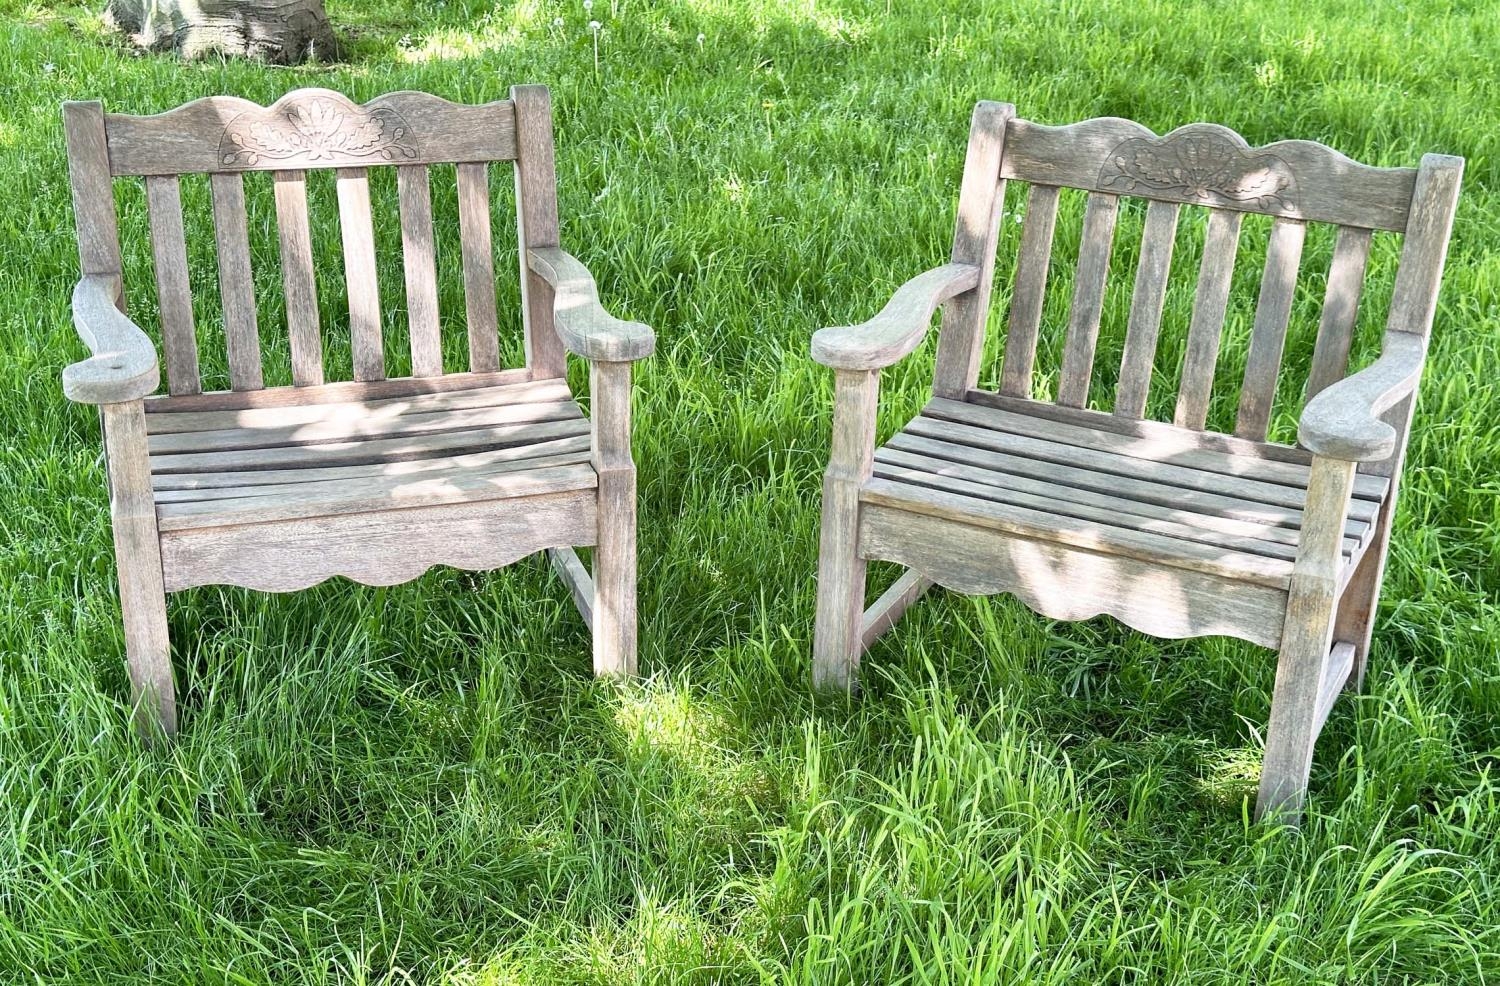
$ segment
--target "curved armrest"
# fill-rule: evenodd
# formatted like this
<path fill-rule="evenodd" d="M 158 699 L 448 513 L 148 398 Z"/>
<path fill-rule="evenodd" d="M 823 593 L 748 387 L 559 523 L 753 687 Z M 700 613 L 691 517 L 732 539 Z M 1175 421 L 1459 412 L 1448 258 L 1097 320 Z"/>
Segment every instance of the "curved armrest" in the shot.
<path fill-rule="evenodd" d="M 643 323 L 620 320 L 610 315 L 601 305 L 594 279 L 582 263 L 559 247 L 527 250 L 528 266 L 554 289 L 554 319 L 556 331 L 567 349 L 587 359 L 610 362 L 634 361 L 650 355 L 655 348 L 655 335 L 651 328 Z"/>
<path fill-rule="evenodd" d="M 932 315 L 941 304 L 978 286 L 980 269 L 971 264 L 951 263 L 916 276 L 900 287 L 886 306 L 873 319 L 858 325 L 821 329 L 813 335 L 810 355 L 820 364 L 839 370 L 875 370 L 891 365 L 915 350 L 925 336 Z"/>
<path fill-rule="evenodd" d="M 1315 454 L 1345 461 L 1377 461 L 1389 457 L 1395 449 L 1396 431 L 1377 416 L 1415 390 L 1425 360 L 1426 340 L 1415 333 L 1387 332 L 1382 354 L 1372 365 L 1324 389 L 1306 406 L 1299 423 L 1298 435 L 1300 443 Z"/>
<path fill-rule="evenodd" d="M 88 404 L 111 404 L 136 400 L 155 392 L 160 382 L 157 352 L 152 342 L 138 326 L 117 309 L 115 302 L 117 279 L 114 275 L 89 274 L 83 277 L 75 287 L 72 298 L 73 319 L 78 334 L 92 354 L 91 358 L 66 366 L 61 374 L 64 395 L 72 401 Z"/>

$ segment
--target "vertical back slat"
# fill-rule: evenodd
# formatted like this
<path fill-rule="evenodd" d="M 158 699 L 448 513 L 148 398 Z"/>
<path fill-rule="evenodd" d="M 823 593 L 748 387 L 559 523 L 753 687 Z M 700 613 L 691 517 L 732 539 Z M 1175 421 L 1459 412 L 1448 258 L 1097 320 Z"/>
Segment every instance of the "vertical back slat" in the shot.
<path fill-rule="evenodd" d="M 1310 400 L 1325 388 L 1343 378 L 1347 372 L 1352 339 L 1372 240 L 1372 230 L 1353 227 L 1339 227 L 1328 278 L 1313 359 L 1306 387 L 1306 398 Z"/>
<path fill-rule="evenodd" d="M 999 234 L 1001 207 L 1005 200 L 1005 182 L 1000 180 L 1000 163 L 1005 154 L 1005 131 L 1017 114 L 1014 105 L 982 101 L 976 106 L 969 127 L 969 147 L 964 153 L 964 177 L 958 193 L 958 219 L 953 228 L 953 263 L 979 267 L 979 284 L 943 305 L 943 319 L 938 333 L 937 364 L 932 376 L 932 395 L 960 400 L 979 379 L 979 361 L 984 352 L 984 325 L 990 309 L 990 288 L 995 278 L 995 242 Z"/>
<path fill-rule="evenodd" d="M 1051 253 L 1059 192 L 1057 187 L 1038 184 L 1031 186 L 1020 246 L 1012 298 L 1000 392 L 1009 396 L 1030 398 L 1032 394 L 1032 375 Z"/>
<path fill-rule="evenodd" d="M 1210 209 L 1192 314 L 1185 347 L 1185 354 L 1174 420 L 1176 426 L 1198 430 L 1205 428 L 1212 386 L 1232 280 L 1243 214 L 1235 211 Z"/>
<path fill-rule="evenodd" d="M 420 165 L 397 167 L 398 189 L 413 376 L 440 376 L 443 371 L 438 305 L 435 251 L 427 167 Z"/>
<path fill-rule="evenodd" d="M 180 192 L 180 182 L 177 176 L 146 176 L 145 182 L 152 243 L 153 262 L 169 391 L 172 395 L 200 393 L 201 389 Z"/>
<path fill-rule="evenodd" d="M 306 176 L 303 170 L 273 172 L 274 189 L 283 285 L 288 325 L 293 382 L 297 386 L 316 386 L 324 382 L 320 328 L 306 191 Z"/>
<path fill-rule="evenodd" d="M 263 383 L 253 279 L 250 257 L 242 176 L 238 173 L 216 173 L 211 176 L 213 211 L 226 342 L 231 389 L 238 391 L 262 389 Z"/>
<path fill-rule="evenodd" d="M 374 239 L 367 170 L 362 168 L 342 168 L 335 170 L 350 317 L 353 376 L 356 381 L 380 380 L 385 377 Z"/>
<path fill-rule="evenodd" d="M 1155 355 L 1180 206 L 1174 203 L 1153 200 L 1148 204 L 1118 384 L 1114 414 L 1137 419 L 1144 415 Z"/>
<path fill-rule="evenodd" d="M 499 369 L 498 332 L 489 195 L 486 165 L 481 163 L 457 164 L 457 190 L 471 371 L 488 372 Z"/>
<path fill-rule="evenodd" d="M 1073 296 L 1056 401 L 1064 406 L 1083 407 L 1087 399 L 1108 272 L 1114 230 L 1118 209 L 1118 199 L 1114 194 L 1089 193 L 1085 214 Z"/>
<path fill-rule="evenodd" d="M 1236 436 L 1258 441 L 1265 440 L 1276 389 L 1286 331 L 1293 299 L 1306 226 L 1301 220 L 1278 218 L 1272 227 L 1247 360 L 1235 431 Z"/>
<path fill-rule="evenodd" d="M 527 250 L 560 246 L 550 94 L 544 85 L 512 86 L 511 96 L 515 111 L 517 151 L 515 178 L 520 277 L 527 365 L 538 378 L 560 377 L 565 371 L 565 357 L 560 340 L 553 328 L 553 290 L 529 268 Z"/>

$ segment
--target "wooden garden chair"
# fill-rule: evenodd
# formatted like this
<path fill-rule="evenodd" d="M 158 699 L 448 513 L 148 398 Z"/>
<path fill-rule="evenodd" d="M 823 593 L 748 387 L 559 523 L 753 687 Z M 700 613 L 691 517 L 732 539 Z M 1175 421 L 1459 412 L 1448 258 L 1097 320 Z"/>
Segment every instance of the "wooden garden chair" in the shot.
<path fill-rule="evenodd" d="M 63 370 L 67 397 L 101 407 L 128 666 L 140 725 L 172 732 L 176 721 L 165 594 L 210 583 L 289 592 L 339 575 L 370 585 L 400 584 L 439 564 L 474 570 L 496 568 L 546 548 L 592 630 L 595 672 L 631 674 L 636 666 L 635 474 L 630 452 L 630 363 L 651 353 L 655 337 L 646 325 L 613 319 L 602 309 L 590 273 L 559 246 L 550 101 L 545 87 L 521 86 L 504 101 L 469 107 L 417 92 L 390 93 L 360 107 L 335 91 L 294 91 L 267 108 L 233 97 L 209 97 L 152 117 L 106 114 L 99 102 L 68 102 L 64 113 L 82 276 L 73 294 L 74 324 L 93 356 Z M 209 174 L 230 390 L 203 393 L 178 176 Z M 316 295 L 306 172 L 334 168 L 348 298 L 351 381 L 327 380 Z M 265 387 L 245 199 L 246 182 L 265 182 L 273 189 L 293 385 Z M 396 168 L 412 375 L 387 377 L 367 168 Z M 144 175 L 168 394 L 160 394 L 157 349 L 125 312 L 112 178 Z M 490 162 L 514 162 L 526 360 L 520 368 L 501 369 L 487 174 Z M 454 163 L 457 187 L 468 349 L 468 369 L 445 367 L 441 345 L 429 168 Z M 566 349 L 591 361 L 592 414 L 586 419 L 564 379 Z M 571 546 L 596 546 L 592 580 Z"/>
<path fill-rule="evenodd" d="M 812 339 L 813 358 L 837 371 L 832 450 L 824 487 L 815 640 L 815 681 L 824 686 L 850 686 L 863 650 L 933 583 L 970 594 L 1011 593 L 1048 618 L 1077 620 L 1105 614 L 1161 638 L 1228 635 L 1280 650 L 1256 815 L 1280 808 L 1294 818 L 1304 798 L 1314 742 L 1340 689 L 1362 682 L 1417 383 L 1423 363 L 1464 162 L 1428 154 L 1416 170 L 1365 167 L 1320 144 L 1292 140 L 1254 149 L 1232 131 L 1214 125 L 1189 125 L 1162 137 L 1121 118 L 1050 127 L 1017 119 L 1011 105 L 984 102 L 974 111 L 951 262 L 908 281 L 878 315 L 862 325 L 821 330 Z M 1307 223 L 1337 226 L 1296 446 L 1266 441 Z M 1205 429 L 1242 218 L 1246 212 L 1272 217 L 1233 435 Z M 1145 418 L 1175 235 L 1182 205 L 1205 208 L 1204 245 L 1171 423 Z M 1144 226 L 1112 409 L 1090 408 L 1089 393 L 1115 222 L 1124 196 L 1145 199 Z M 1034 394 L 1034 368 L 1060 187 L 1086 192 L 1080 247 L 1053 401 Z M 1005 181 L 1029 183 L 997 391 L 977 389 Z M 943 308 L 932 399 L 892 440 L 875 447 L 878 373 L 918 347 L 937 308 Z M 1351 339 L 1374 230 L 1404 236 L 1381 354 L 1373 364 L 1348 376 Z M 866 562 L 898 562 L 910 571 L 866 611 L 864 604 Z"/>

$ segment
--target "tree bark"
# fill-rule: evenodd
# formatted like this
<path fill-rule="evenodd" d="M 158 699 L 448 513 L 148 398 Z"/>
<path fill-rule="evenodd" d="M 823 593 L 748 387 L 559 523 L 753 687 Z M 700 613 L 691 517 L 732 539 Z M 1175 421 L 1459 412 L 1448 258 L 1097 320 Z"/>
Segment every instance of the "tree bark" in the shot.
<path fill-rule="evenodd" d="M 337 43 L 322 0 L 109 0 L 105 15 L 107 23 L 128 35 L 134 44 L 153 52 L 177 51 L 185 60 L 217 55 L 251 58 L 279 64 L 293 64 L 312 58 L 325 61 L 337 57 Z"/>

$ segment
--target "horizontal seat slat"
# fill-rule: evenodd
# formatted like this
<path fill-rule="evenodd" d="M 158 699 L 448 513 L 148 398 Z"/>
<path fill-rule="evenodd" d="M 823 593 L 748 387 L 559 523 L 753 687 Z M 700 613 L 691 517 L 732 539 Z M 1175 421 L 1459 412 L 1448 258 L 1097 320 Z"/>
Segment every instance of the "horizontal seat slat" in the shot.
<path fill-rule="evenodd" d="M 1040 509 L 1050 509 L 1083 519 L 1092 519 L 1118 526 L 1140 526 L 1140 522 L 1167 523 L 1186 530 L 1193 539 L 1202 531 L 1244 542 L 1243 548 L 1277 557 L 1294 558 L 1299 536 L 1298 529 L 1179 508 L 1174 500 L 1171 505 L 1139 501 L 1117 491 L 1100 492 L 1014 475 L 887 447 L 876 452 L 875 475 L 924 485 L 933 477 L 962 481 L 966 488 L 939 484 L 935 487 L 992 498 Z M 1359 535 L 1369 526 L 1353 521 L 1354 533 L 1345 533 L 1345 552 L 1351 553 L 1359 544 Z M 1212 541 L 1230 546 L 1238 546 L 1234 541 Z M 1250 547 L 1257 542 L 1264 542 L 1269 548 Z"/>
<path fill-rule="evenodd" d="M 1189 569 L 1211 575 L 1284 589 L 1288 586 L 1293 562 L 1143 531 L 1099 525 L 1060 516 L 1053 512 L 973 498 L 960 494 L 914 486 L 879 478 L 867 481 L 860 490 L 861 501 L 955 521 L 1031 539 L 1055 542 L 1105 554 L 1112 554 Z"/>
<path fill-rule="evenodd" d="M 1101 428 L 1088 427 L 990 407 L 980 407 L 964 402 L 935 399 L 924 408 L 923 415 L 1004 433 L 1127 457 L 1144 464 L 1146 469 L 1159 465 L 1227 476 L 1259 484 L 1305 489 L 1310 469 L 1305 465 L 1203 448 L 1197 441 L 1198 433 L 1166 426 L 1154 435 L 1128 435 Z M 1379 477 L 1359 475 L 1355 482 L 1355 496 L 1361 499 L 1379 503 L 1388 484 Z M 1185 485 L 1192 486 L 1192 477 L 1181 477 Z"/>
<path fill-rule="evenodd" d="M 597 473 L 588 462 L 505 472 L 458 472 L 435 478 L 413 480 L 379 478 L 319 484 L 299 484 L 287 491 L 230 499 L 157 504 L 158 527 L 165 531 L 279 521 L 336 514 L 365 513 L 407 506 L 422 507 L 580 490 L 597 487 Z"/>
<path fill-rule="evenodd" d="M 201 498 L 201 491 L 230 488 L 246 491 L 253 487 L 387 476 L 396 477 L 485 467 L 490 465 L 589 451 L 592 443 L 587 435 L 470 453 L 422 459 L 411 459 L 344 466 L 160 474 L 151 477 L 157 502 Z"/>
<path fill-rule="evenodd" d="M 426 458 L 439 455 L 478 451 L 589 434 L 589 421 L 582 417 L 567 420 L 499 426 L 456 432 L 382 438 L 319 445 L 151 455 L 152 474 L 196 471 L 209 472 L 364 464 Z"/>
<path fill-rule="evenodd" d="M 532 381 L 531 372 L 523 367 L 496 372 L 476 373 L 457 372 L 431 378 L 401 377 L 375 381 L 341 381 L 306 387 L 274 387 L 251 392 L 217 391 L 191 395 L 163 395 L 145 398 L 144 404 L 147 415 L 197 411 L 236 410 L 382 400 L 505 386 Z M 148 417 L 148 428 L 156 427 Z"/>

